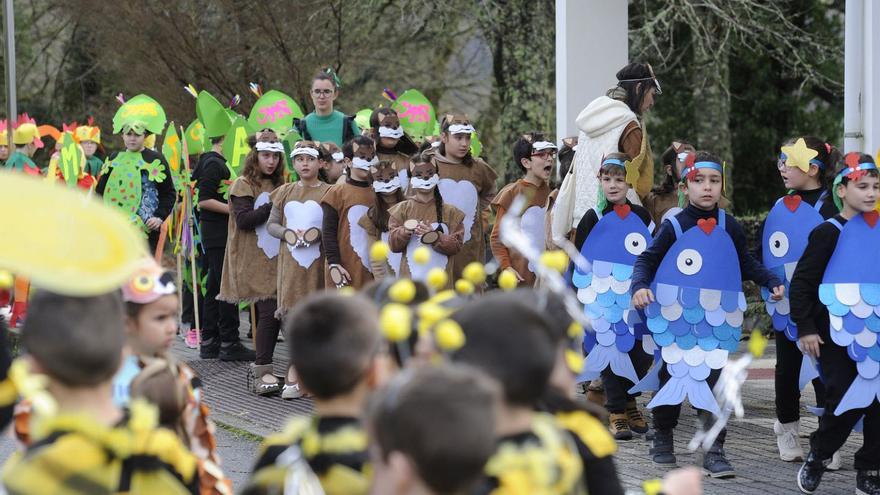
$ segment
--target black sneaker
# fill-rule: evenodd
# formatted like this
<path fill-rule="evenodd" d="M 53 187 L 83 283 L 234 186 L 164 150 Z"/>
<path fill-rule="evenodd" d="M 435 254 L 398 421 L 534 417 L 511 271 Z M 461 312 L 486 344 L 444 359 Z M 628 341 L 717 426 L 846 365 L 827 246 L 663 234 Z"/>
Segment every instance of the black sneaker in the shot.
<path fill-rule="evenodd" d="M 255 361 L 255 351 L 248 348 L 239 342 L 235 343 L 230 345 L 223 345 L 219 351 L 219 359 L 222 361 Z"/>
<path fill-rule="evenodd" d="M 656 430 L 652 442 L 652 446 L 649 451 L 652 456 L 652 461 L 656 464 L 668 467 L 676 467 L 677 461 L 674 451 L 673 434 L 672 430 Z"/>
<path fill-rule="evenodd" d="M 823 474 L 830 459 L 823 460 L 819 460 L 813 452 L 810 452 L 806 460 L 798 471 L 797 481 L 798 487 L 802 493 L 811 494 L 818 488 Z M 858 484 L 858 476 L 857 478 L 857 486 Z"/>
<path fill-rule="evenodd" d="M 735 470 L 727 459 L 722 448 L 715 449 L 713 448 L 705 454 L 703 462 L 703 469 L 704 473 L 713 478 L 731 478 L 735 476 Z"/>
<path fill-rule="evenodd" d="M 220 349 L 219 343 L 208 343 L 202 342 L 200 346 L 199 353 L 201 359 L 215 359 L 219 357 Z"/>
<path fill-rule="evenodd" d="M 880 495 L 880 471 L 876 470 L 857 470 L 856 483 L 856 495 Z"/>

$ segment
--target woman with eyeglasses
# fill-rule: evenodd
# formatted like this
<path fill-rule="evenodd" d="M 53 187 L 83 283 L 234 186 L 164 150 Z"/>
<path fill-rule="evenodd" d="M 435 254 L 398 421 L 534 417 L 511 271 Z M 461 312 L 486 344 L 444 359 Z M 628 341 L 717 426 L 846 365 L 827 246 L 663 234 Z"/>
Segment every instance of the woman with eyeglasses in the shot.
<path fill-rule="evenodd" d="M 631 187 L 628 197 L 634 204 L 640 204 L 653 187 L 653 157 L 644 123 L 644 116 L 654 105 L 656 95 L 662 94 L 660 85 L 650 65 L 641 63 L 630 63 L 616 73 L 618 83 L 603 96 L 595 99 L 578 115 L 576 122 L 579 129 L 578 146 L 571 169 L 565 178 L 555 205 L 552 229 L 553 241 L 558 245 L 568 238 L 586 211 L 597 206 L 599 189 L 597 169 L 602 162 L 602 157 L 610 153 L 621 152 L 633 157 L 627 177 Z"/>
<path fill-rule="evenodd" d="M 314 106 L 314 111 L 294 123 L 304 140 L 323 142 L 330 141 L 341 147 L 345 142 L 349 141 L 352 137 L 360 135 L 361 131 L 355 122 L 353 116 L 348 116 L 339 111 L 334 109 L 335 101 L 339 95 L 340 81 L 333 68 L 326 68 L 314 76 L 310 93 Z"/>

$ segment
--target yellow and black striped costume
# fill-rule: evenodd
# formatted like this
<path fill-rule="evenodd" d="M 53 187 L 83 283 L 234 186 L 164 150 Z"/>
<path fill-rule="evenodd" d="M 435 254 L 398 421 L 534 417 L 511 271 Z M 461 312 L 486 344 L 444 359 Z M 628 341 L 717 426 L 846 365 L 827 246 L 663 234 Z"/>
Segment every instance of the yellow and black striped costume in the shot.
<path fill-rule="evenodd" d="M 290 422 L 284 432 L 266 439 L 249 484 L 243 493 L 247 495 L 283 494 L 288 473 L 286 465 L 278 459 L 292 446 L 298 447 L 309 466 L 319 480 L 326 495 L 358 495 L 368 493 L 371 476 L 368 461 L 368 438 L 358 418 L 342 417 L 317 417 L 313 418 L 299 418 Z"/>
<path fill-rule="evenodd" d="M 577 448 L 569 435 L 559 427 L 556 421 L 552 416 L 542 413 L 536 413 L 530 431 L 504 437 L 499 440 L 496 451 L 487 463 L 485 470 L 486 477 L 479 485 L 475 493 L 490 495 L 580 495 L 586 493 L 582 476 L 582 465 Z"/>
<path fill-rule="evenodd" d="M 196 477 L 196 459 L 180 442 L 174 433 L 128 417 L 115 427 L 106 427 L 85 416 L 61 414 L 53 418 L 42 421 L 34 429 L 34 440 L 25 451 L 14 453 L 3 467 L 2 476 L 3 485 L 10 495 L 25 494 L 50 494 L 57 495 L 89 493 L 94 494 L 198 494 L 198 481 Z"/>

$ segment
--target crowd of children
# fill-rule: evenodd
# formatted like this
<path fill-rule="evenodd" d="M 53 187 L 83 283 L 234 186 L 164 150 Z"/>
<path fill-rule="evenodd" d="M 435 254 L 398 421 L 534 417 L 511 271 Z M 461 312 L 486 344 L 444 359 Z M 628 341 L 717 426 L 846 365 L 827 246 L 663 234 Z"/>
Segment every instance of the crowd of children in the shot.
<path fill-rule="evenodd" d="M 438 119 L 435 136 L 414 141 L 389 106 L 371 111 L 368 129 L 333 108 L 340 81 L 332 70 L 320 71 L 310 88 L 315 111 L 286 127 L 245 128 L 244 119 L 207 92 L 195 92 L 201 154 L 190 178 L 187 165 L 147 142 L 166 127 L 160 105 L 143 94 L 125 102 L 113 120 L 125 148 L 99 164 L 100 130 L 91 123 L 51 134 L 59 143 L 74 142 L 84 152 L 77 167 L 63 151 L 55 158 L 58 178 L 102 196 L 104 205 L 123 211 L 157 258 L 139 264 L 119 290 L 102 294 L 69 294 L 37 289 L 26 314 L 23 305 L 12 316 L 32 371 L 46 376 L 55 411 L 46 413 L 43 395 L 31 394 L 16 406 L 15 433 L 23 449 L 8 461 L 1 477 L 8 493 L 232 493 L 231 482 L 224 476 L 200 379 L 168 352 L 177 334 L 181 302 L 178 287 L 186 282 L 160 266 L 164 246 L 190 250 L 194 257 L 178 270 L 192 273 L 184 298 L 202 292 L 200 335 L 193 337 L 201 358 L 254 362 L 248 368 L 249 393 L 311 399 L 315 416 L 294 419 L 283 432 L 266 439 L 244 493 L 624 493 L 614 460 L 618 442 L 643 436 L 657 466 L 678 465 L 672 440 L 685 399 L 697 410 L 700 428 L 709 430 L 722 415 L 713 390 L 732 352 L 738 351 L 747 302 L 742 281 L 751 280 L 761 288 L 766 310 L 776 331 L 776 421 L 773 427 L 782 461 L 804 461 L 795 480 L 804 493 L 814 493 L 825 471 L 840 467 L 840 449 L 858 422 L 865 445 L 855 455 L 857 493 L 880 494 L 880 267 L 868 261 L 879 255 L 878 172 L 873 156 L 856 152 L 843 156 L 822 139 L 803 135 L 782 144 L 777 163 L 785 193 L 770 210 L 751 246 L 739 221 L 726 211 L 725 182 L 730 179 L 721 157 L 677 138 L 661 156 L 663 184 L 652 189 L 653 161 L 641 115 L 651 107 L 659 87 L 650 65 L 631 64 L 618 74 L 619 85 L 580 115 L 581 138 L 565 138 L 560 145 L 541 131 L 521 134 L 510 148 L 522 178 L 497 190 L 496 171 L 473 151 L 474 128 L 467 114 L 446 113 Z M 12 131 L 15 151 L 6 157 L 5 168 L 34 175 L 42 173 L 31 157 L 46 134 L 25 114 Z M 728 430 L 723 427 L 705 451 L 701 467 L 709 477 L 728 478 L 736 475 L 724 448 Z M 813 383 L 820 427 L 811 435 L 808 455 L 799 444 L 800 389 Z M 699 493 L 692 471 L 671 471 L 661 493 Z M 16 274 L 15 304 L 27 304 L 28 265 L 10 267 Z M 240 307 L 251 306 L 253 352 L 239 338 Z M 290 351 L 283 359 L 284 376 L 275 375 L 275 348 L 280 334 Z M 559 247 L 572 257 L 563 264 L 539 255 Z M 649 422 L 638 405 L 639 396 L 650 391 Z M 579 383 L 591 389 L 590 402 L 575 394 Z M 0 133 L 0 152 L 9 150 L 7 128 Z M 547 272 L 562 273 L 564 289 Z M 174 241 L 168 232 L 193 230 Z M 595 120 L 611 119 L 601 134 Z"/>

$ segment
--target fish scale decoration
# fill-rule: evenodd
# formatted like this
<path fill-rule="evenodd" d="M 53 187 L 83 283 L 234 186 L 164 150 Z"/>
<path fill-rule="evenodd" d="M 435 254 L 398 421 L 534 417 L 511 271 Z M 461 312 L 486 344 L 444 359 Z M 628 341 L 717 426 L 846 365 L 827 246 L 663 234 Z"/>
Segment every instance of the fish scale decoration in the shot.
<path fill-rule="evenodd" d="M 849 410 L 867 407 L 876 399 L 880 400 L 880 345 L 877 340 L 880 329 L 880 264 L 865 261 L 880 259 L 880 230 L 877 226 L 878 213 L 873 211 L 855 216 L 843 226 L 835 249 L 826 268 L 819 290 L 819 299 L 828 307 L 831 338 L 835 344 L 846 347 L 848 355 L 855 363 L 858 373 L 833 413 L 837 416 Z"/>
<path fill-rule="evenodd" d="M 770 292 L 766 287 L 762 287 L 761 294 L 775 330 L 782 333 L 792 342 L 798 342 L 797 327 L 791 318 L 789 294 L 790 284 L 798 262 L 807 245 L 810 232 L 824 221 L 819 211 L 825 199 L 821 198 L 814 206 L 804 202 L 800 195 L 788 195 L 780 199 L 769 212 L 765 221 L 762 239 L 762 258 L 764 265 L 784 282 L 785 295 L 781 301 L 773 301 L 770 296 Z M 798 388 L 803 389 L 808 383 L 819 376 L 818 371 L 810 358 L 805 355 L 802 362 Z"/>
<path fill-rule="evenodd" d="M 719 219 L 700 219 L 697 226 L 682 233 L 676 218 L 670 220 L 676 230 L 677 238 L 658 267 L 652 286 L 656 300 L 646 308 L 647 326 L 660 350 L 662 360 L 666 365 L 670 378 L 653 397 L 647 407 L 681 404 L 686 397 L 693 406 L 715 413 L 719 412 L 718 404 L 706 381 L 712 370 L 719 370 L 726 364 L 729 353 L 737 350 L 746 302 L 742 289 L 741 274 L 736 250 L 732 240 L 725 230 L 725 212 L 719 209 Z"/>
<path fill-rule="evenodd" d="M 577 290 L 578 300 L 584 304 L 584 311 L 591 323 L 591 329 L 585 329 L 584 350 L 588 353 L 583 371 L 577 380 L 582 381 L 595 379 L 609 366 L 616 375 L 624 377 L 635 383 L 639 380 L 628 353 L 646 333 L 643 316 L 632 306 L 630 290 L 633 267 L 637 256 L 645 250 L 651 237 L 650 231 L 639 216 L 632 212 L 629 205 L 617 205 L 612 212 L 603 216 L 597 211 L 600 218 L 585 240 L 580 253 L 583 258 L 582 266 L 576 266 L 572 274 L 572 283 Z"/>

